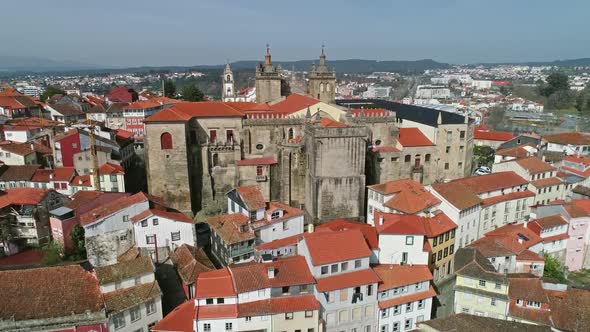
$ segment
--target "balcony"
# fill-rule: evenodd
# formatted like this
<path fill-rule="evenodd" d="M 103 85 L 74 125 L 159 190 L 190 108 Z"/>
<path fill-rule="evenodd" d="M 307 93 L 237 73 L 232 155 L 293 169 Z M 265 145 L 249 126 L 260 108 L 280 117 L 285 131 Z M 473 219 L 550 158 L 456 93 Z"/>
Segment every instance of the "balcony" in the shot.
<path fill-rule="evenodd" d="M 267 176 L 265 175 L 257 175 L 256 178 L 256 182 L 266 182 L 267 180 Z"/>
<path fill-rule="evenodd" d="M 358 302 L 362 302 L 363 300 L 363 294 L 361 293 L 353 293 L 352 300 L 352 304 L 354 304 Z"/>
<path fill-rule="evenodd" d="M 254 246 L 248 246 L 244 247 L 232 248 L 230 250 L 230 256 L 241 256 L 241 255 L 254 252 Z"/>

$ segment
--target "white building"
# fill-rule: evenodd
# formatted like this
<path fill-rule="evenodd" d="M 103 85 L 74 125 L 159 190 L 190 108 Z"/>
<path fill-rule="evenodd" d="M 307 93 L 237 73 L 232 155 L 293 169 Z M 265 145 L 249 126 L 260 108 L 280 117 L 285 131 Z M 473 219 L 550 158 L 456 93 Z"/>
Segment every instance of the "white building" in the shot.
<path fill-rule="evenodd" d="M 107 323 L 109 331 L 149 331 L 163 316 L 161 300 L 161 291 L 155 278 L 153 265 L 150 258 L 143 256 L 133 260 L 102 267 L 96 267 L 95 272 L 100 284 L 100 289 L 104 299 L 107 312 L 108 321 Z"/>
<path fill-rule="evenodd" d="M 187 244 L 192 246 L 196 246 L 194 221 L 182 213 L 173 211 L 167 211 L 164 209 L 155 208 L 146 210 L 130 218 L 133 225 L 133 232 L 135 240 L 135 246 L 146 249 L 150 252 L 155 252 L 155 248 L 166 248 L 172 251 L 183 244 Z"/>
<path fill-rule="evenodd" d="M 431 85 L 418 85 L 414 98 L 417 99 L 445 99 L 450 98 L 451 94 L 449 88 L 445 86 Z"/>
<path fill-rule="evenodd" d="M 100 187 L 101 191 L 114 192 L 125 192 L 125 173 L 122 166 L 107 162 L 99 167 L 98 171 L 99 175 Z"/>
<path fill-rule="evenodd" d="M 363 95 L 364 98 L 373 98 L 382 99 L 389 98 L 393 89 L 391 88 L 393 87 L 385 86 L 379 86 L 371 85 L 367 87 L 367 91 L 364 92 Z"/>
<path fill-rule="evenodd" d="M 589 137 L 583 133 L 577 132 L 571 132 L 567 133 L 561 133 L 548 135 L 544 135 L 543 138 L 547 143 L 547 151 L 562 152 L 568 155 L 590 155 L 590 137 Z"/>

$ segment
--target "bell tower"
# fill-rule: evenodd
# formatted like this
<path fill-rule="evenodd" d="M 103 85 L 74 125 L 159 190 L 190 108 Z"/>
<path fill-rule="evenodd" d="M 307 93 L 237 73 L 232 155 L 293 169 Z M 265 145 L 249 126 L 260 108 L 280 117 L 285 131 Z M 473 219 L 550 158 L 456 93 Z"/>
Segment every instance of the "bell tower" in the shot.
<path fill-rule="evenodd" d="M 234 80 L 233 73 L 230 66 L 229 62 L 228 62 L 225 67 L 224 71 L 222 75 L 222 100 L 225 101 L 234 101 L 235 95 L 234 84 Z"/>
<path fill-rule="evenodd" d="M 324 44 L 322 46 L 319 64 L 317 67 L 313 64 L 309 73 L 309 82 L 308 93 L 314 98 L 318 99 L 323 102 L 330 103 L 334 103 L 335 99 L 336 75 L 334 70 L 330 70 L 326 64 L 326 57 L 324 48 Z"/>
<path fill-rule="evenodd" d="M 281 71 L 280 67 L 274 66 L 271 60 L 270 47 L 267 43 L 266 48 L 265 60 L 263 64 L 259 64 L 256 68 L 256 103 L 264 103 L 274 101 L 280 99 L 282 94 L 281 86 L 282 82 Z"/>

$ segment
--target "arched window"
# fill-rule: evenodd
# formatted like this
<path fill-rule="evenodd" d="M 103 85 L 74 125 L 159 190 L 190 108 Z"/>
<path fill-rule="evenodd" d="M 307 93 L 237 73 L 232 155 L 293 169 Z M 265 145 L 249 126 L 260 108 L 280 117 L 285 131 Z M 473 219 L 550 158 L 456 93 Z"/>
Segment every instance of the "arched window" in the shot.
<path fill-rule="evenodd" d="M 212 159 L 212 165 L 213 167 L 218 166 L 219 166 L 219 159 L 218 154 L 213 154 Z"/>
<path fill-rule="evenodd" d="M 161 135 L 161 148 L 162 150 L 166 150 L 173 149 L 173 142 L 171 134 L 167 132 L 166 132 Z"/>
<path fill-rule="evenodd" d="M 327 83 L 329 84 L 326 84 L 326 91 L 329 92 L 331 91 L 331 84 Z"/>
<path fill-rule="evenodd" d="M 288 133 L 288 137 L 289 141 L 291 139 L 293 139 L 294 134 L 293 129 L 294 128 L 289 128 Z"/>
<path fill-rule="evenodd" d="M 324 91 L 325 88 L 323 83 L 320 83 L 320 92 L 324 92 L 325 90 Z"/>
<path fill-rule="evenodd" d="M 226 77 L 226 81 L 229 82 L 231 81 L 230 76 L 231 75 L 227 75 Z"/>

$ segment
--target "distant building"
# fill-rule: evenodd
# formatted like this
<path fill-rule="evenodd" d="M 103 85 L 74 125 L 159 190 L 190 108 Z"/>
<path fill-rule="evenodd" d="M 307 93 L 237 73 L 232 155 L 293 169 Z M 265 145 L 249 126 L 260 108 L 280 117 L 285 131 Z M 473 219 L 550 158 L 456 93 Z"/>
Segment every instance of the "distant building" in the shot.
<path fill-rule="evenodd" d="M 120 86 L 112 89 L 105 95 L 106 99 L 111 102 L 119 102 L 130 103 L 134 102 L 138 100 L 138 93 L 132 89 L 126 87 Z"/>
<path fill-rule="evenodd" d="M 370 85 L 367 89 L 368 90 L 363 93 L 363 98 L 371 98 L 382 99 L 386 99 L 390 98 L 391 93 L 393 89 L 392 87 L 387 87 Z"/>

